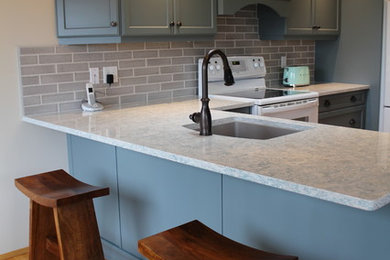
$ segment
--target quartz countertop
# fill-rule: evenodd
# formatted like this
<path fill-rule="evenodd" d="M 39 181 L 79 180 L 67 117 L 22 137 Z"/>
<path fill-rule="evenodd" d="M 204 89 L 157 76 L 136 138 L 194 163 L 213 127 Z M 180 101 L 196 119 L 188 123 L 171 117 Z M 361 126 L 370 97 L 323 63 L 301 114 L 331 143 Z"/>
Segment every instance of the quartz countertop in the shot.
<path fill-rule="evenodd" d="M 364 210 L 376 210 L 390 202 L 390 133 L 385 133 L 265 117 L 227 112 L 221 110 L 247 106 L 252 104 L 214 99 L 210 101 L 213 120 L 234 117 L 245 118 L 249 120 L 259 120 L 265 124 L 287 126 L 298 129 L 309 128 L 304 131 L 267 140 L 257 140 L 216 135 L 208 136 L 200 136 L 198 132 L 182 126 L 192 124 L 187 115 L 200 110 L 200 102 L 196 100 L 131 108 L 107 109 L 101 112 L 87 113 L 79 111 L 48 115 L 27 116 L 23 117 L 24 121 L 51 129 L 128 149 L 245 180 Z"/>
<path fill-rule="evenodd" d="M 319 96 L 323 96 L 330 95 L 339 94 L 343 93 L 356 91 L 369 89 L 369 85 L 362 84 L 342 83 L 335 83 L 331 82 L 333 83 L 327 83 L 315 84 L 307 86 L 301 87 L 297 87 L 294 89 L 298 90 L 302 90 L 313 91 L 318 92 Z"/>

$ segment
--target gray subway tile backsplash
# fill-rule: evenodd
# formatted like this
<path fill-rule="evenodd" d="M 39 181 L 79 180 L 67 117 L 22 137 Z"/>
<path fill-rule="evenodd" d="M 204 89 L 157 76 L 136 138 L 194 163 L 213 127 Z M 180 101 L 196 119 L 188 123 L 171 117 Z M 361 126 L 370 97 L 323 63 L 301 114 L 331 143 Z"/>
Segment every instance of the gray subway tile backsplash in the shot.
<path fill-rule="evenodd" d="M 61 103 L 66 101 L 70 101 L 74 100 L 74 94 L 73 92 L 71 93 L 51 94 L 43 95 L 42 96 L 42 102 L 43 104 L 50 103 Z"/>
<path fill-rule="evenodd" d="M 64 74 L 55 74 L 41 75 L 41 83 L 43 84 L 54 83 L 67 82 L 71 82 L 75 79 L 74 78 L 72 73 L 66 73 Z"/>
<path fill-rule="evenodd" d="M 232 16 L 217 16 L 217 33 L 213 40 L 180 41 L 162 42 L 132 42 L 117 44 L 80 45 L 62 46 L 22 47 L 19 52 L 21 80 L 23 95 L 24 110 L 26 115 L 46 113 L 61 112 L 80 109 L 81 100 L 86 98 L 85 85 L 89 80 L 89 68 L 97 67 L 100 71 L 100 84 L 96 84 L 97 100 L 106 105 L 120 105 L 124 107 L 129 107 L 175 101 L 186 100 L 197 94 L 197 73 L 198 59 L 203 56 L 211 49 L 217 47 L 222 49 L 228 55 L 260 55 L 264 57 L 267 68 L 266 82 L 268 86 L 280 84 L 282 72 L 280 68 L 280 56 L 287 56 L 287 65 L 308 65 L 312 75 L 314 71 L 315 41 L 311 40 L 283 40 L 279 41 L 259 40 L 257 32 L 258 26 L 256 4 L 244 8 Z M 119 82 L 109 87 L 102 83 L 102 70 L 103 66 L 118 66 Z"/>
<path fill-rule="evenodd" d="M 22 86 L 36 85 L 39 84 L 39 76 L 23 76 L 21 79 Z"/>
<path fill-rule="evenodd" d="M 58 112 L 58 104 L 44 104 L 46 105 L 30 106 L 25 106 L 24 110 L 24 114 L 27 115 L 43 114 L 50 113 L 54 113 Z"/>
<path fill-rule="evenodd" d="M 160 84 L 148 84 L 144 85 L 136 85 L 135 88 L 135 93 L 146 93 L 159 91 L 161 89 Z"/>
<path fill-rule="evenodd" d="M 41 103 L 41 96 L 37 95 L 39 96 L 26 96 L 23 98 L 23 102 L 24 106 L 40 105 Z"/>
<path fill-rule="evenodd" d="M 51 53 L 55 53 L 55 47 L 28 47 L 24 48 L 21 48 L 20 51 L 20 55 L 37 54 Z"/>
<path fill-rule="evenodd" d="M 76 53 L 78 54 L 73 54 L 73 61 L 76 62 L 80 62 L 97 61 L 102 61 L 103 59 L 103 53 Z"/>
<path fill-rule="evenodd" d="M 58 53 L 80 53 L 87 52 L 87 45 L 63 45 L 59 46 L 56 46 L 55 48 L 55 52 Z"/>
<path fill-rule="evenodd" d="M 149 67 L 145 68 L 135 68 L 134 70 L 134 74 L 135 76 L 139 76 L 152 75 L 159 74 L 159 68 L 155 67 Z"/>
<path fill-rule="evenodd" d="M 39 55 L 39 63 L 42 64 L 54 64 L 61 63 L 72 62 L 72 54 L 55 54 L 51 55 Z"/>
<path fill-rule="evenodd" d="M 56 71 L 55 65 L 34 65 L 32 66 L 23 66 L 21 69 L 21 74 L 22 76 L 29 75 L 37 75 L 44 74 L 55 73 Z"/>
<path fill-rule="evenodd" d="M 131 95 L 126 95 L 120 96 L 120 103 L 123 105 L 127 106 L 131 106 L 146 105 L 147 103 L 147 94 L 135 94 Z"/>
<path fill-rule="evenodd" d="M 38 56 L 34 55 L 36 56 L 21 56 L 20 59 L 20 64 L 23 65 L 27 65 L 38 64 Z"/>
<path fill-rule="evenodd" d="M 51 84 L 53 85 L 39 85 L 24 87 L 23 90 L 23 96 L 38 95 L 53 93 L 57 93 L 58 88 L 56 84 Z"/>
<path fill-rule="evenodd" d="M 57 64 L 57 72 L 61 73 L 64 72 L 75 72 L 84 71 L 88 71 L 89 66 L 88 63 L 70 63 L 66 64 Z"/>

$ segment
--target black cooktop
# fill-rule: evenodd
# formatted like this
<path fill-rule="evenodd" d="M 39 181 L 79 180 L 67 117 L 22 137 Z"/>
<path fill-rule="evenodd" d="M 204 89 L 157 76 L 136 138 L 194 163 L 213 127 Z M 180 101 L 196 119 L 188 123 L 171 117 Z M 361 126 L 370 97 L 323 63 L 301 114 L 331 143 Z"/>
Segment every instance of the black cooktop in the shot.
<path fill-rule="evenodd" d="M 259 99 L 268 98 L 285 96 L 289 96 L 298 94 L 302 94 L 302 91 L 286 90 L 274 89 L 270 89 L 256 88 L 256 89 L 241 91 L 230 93 L 222 94 L 218 94 L 218 95 L 244 98 Z"/>

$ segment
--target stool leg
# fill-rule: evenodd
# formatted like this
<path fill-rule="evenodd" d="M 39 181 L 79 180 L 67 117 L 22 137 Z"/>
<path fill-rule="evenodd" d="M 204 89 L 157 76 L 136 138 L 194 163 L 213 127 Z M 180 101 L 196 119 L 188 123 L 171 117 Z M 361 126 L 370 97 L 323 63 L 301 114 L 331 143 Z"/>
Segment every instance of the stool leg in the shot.
<path fill-rule="evenodd" d="M 30 231 L 29 260 L 59 260 L 59 257 L 50 253 L 50 252 L 46 250 L 46 238 L 50 236 L 55 236 L 56 234 L 55 228 L 54 219 L 52 208 L 44 207 L 31 200 L 30 201 Z"/>
<path fill-rule="evenodd" d="M 104 260 L 104 257 L 99 232 L 92 199 L 90 199 L 57 207 L 53 209 L 57 234 L 57 236 L 61 260 L 80 260 L 84 259 L 93 260 Z"/>

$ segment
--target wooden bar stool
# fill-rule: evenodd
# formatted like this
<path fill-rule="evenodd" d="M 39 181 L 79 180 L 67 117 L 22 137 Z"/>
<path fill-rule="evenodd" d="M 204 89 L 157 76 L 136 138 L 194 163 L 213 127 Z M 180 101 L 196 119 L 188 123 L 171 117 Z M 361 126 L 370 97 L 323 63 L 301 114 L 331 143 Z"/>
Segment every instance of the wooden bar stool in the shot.
<path fill-rule="evenodd" d="M 62 170 L 49 172 L 21 178 L 15 180 L 15 184 L 17 188 L 30 198 L 30 227 L 29 260 L 104 260 L 103 252 L 98 228 L 92 199 L 96 197 L 104 196 L 109 194 L 109 188 L 101 188 L 92 186 L 79 181 Z"/>
<path fill-rule="evenodd" d="M 196 220 L 182 225 L 157 234 L 138 241 L 138 250 L 142 255 L 151 260 L 228 260 L 298 260 L 298 257 L 292 256 L 286 256 L 278 255 L 255 249 L 238 243 L 223 236 L 209 228 L 200 222 Z"/>

